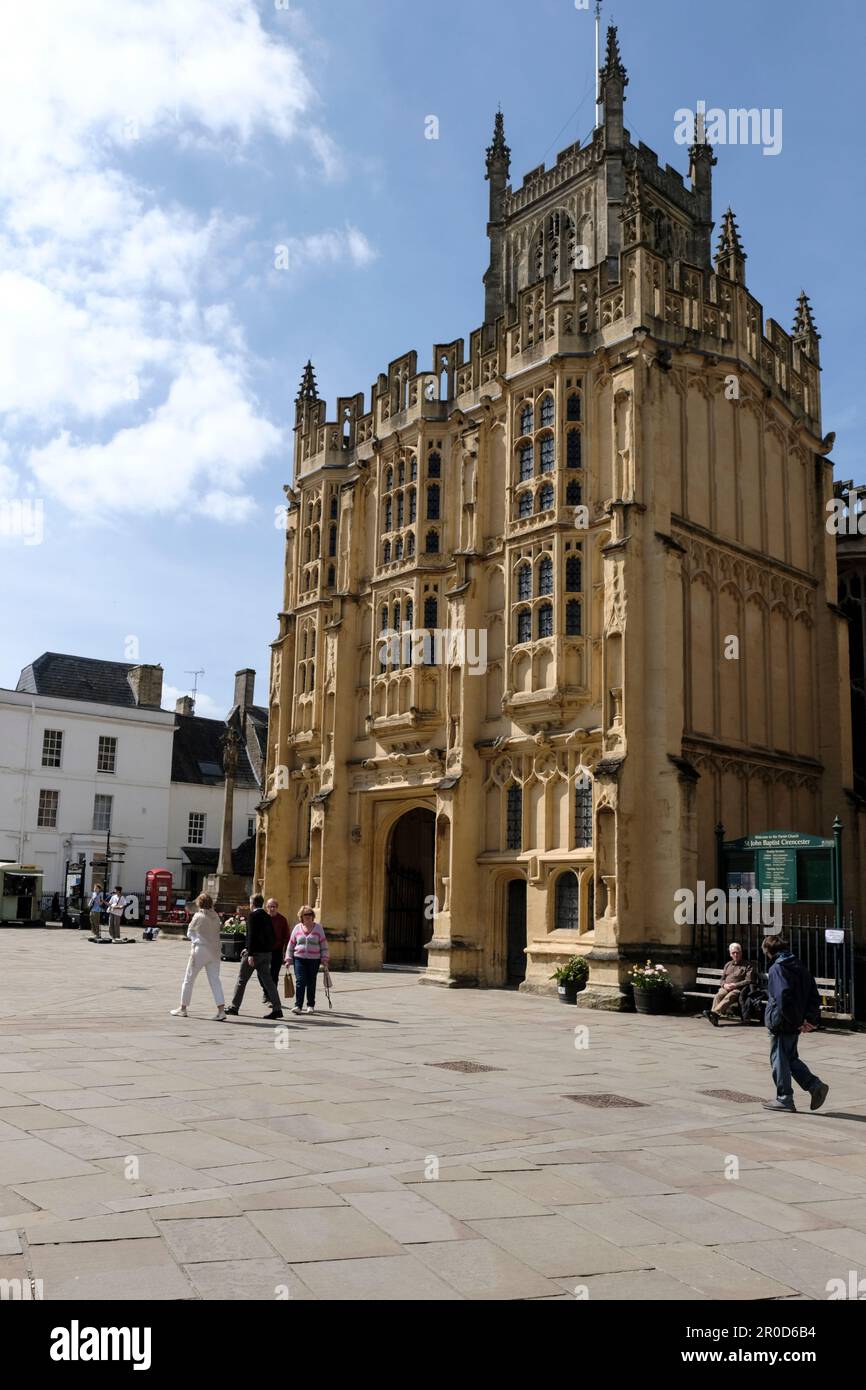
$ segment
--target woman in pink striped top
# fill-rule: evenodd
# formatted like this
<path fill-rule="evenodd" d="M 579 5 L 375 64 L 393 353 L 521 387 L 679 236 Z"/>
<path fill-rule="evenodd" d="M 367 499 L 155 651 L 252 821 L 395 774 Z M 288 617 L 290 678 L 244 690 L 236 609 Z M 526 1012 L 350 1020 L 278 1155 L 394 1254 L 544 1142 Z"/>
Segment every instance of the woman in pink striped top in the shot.
<path fill-rule="evenodd" d="M 320 923 L 316 922 L 313 909 L 307 904 L 298 910 L 298 922 L 292 930 L 287 947 L 285 961 L 286 965 L 294 967 L 296 986 L 296 997 L 292 1013 L 301 1014 L 304 1010 L 304 1000 L 307 999 L 306 1012 L 312 1014 L 315 1010 L 316 981 L 320 964 L 327 967 L 329 960 L 329 950 L 325 933 Z"/>

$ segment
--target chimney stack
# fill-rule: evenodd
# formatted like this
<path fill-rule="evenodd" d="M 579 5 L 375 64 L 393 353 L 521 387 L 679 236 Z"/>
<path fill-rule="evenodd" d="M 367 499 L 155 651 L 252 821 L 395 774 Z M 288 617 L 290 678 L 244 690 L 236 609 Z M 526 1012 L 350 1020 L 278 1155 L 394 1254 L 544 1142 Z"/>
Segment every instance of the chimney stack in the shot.
<path fill-rule="evenodd" d="M 137 706 L 161 708 L 163 673 L 162 665 L 156 665 L 138 665 L 131 667 L 127 674 L 127 679 L 133 693 Z"/>
<path fill-rule="evenodd" d="M 185 695 L 177 699 L 176 703 L 175 712 L 180 715 L 191 716 L 194 714 L 194 701 L 192 696 Z"/>
<path fill-rule="evenodd" d="M 243 713 L 254 701 L 255 671 L 249 668 L 238 671 L 235 675 L 234 704 Z"/>

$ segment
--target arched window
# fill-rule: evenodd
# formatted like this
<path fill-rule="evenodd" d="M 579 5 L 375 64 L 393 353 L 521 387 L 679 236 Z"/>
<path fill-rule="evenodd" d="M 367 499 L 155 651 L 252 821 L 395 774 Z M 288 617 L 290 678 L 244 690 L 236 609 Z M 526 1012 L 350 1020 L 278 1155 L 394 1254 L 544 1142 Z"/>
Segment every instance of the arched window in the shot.
<path fill-rule="evenodd" d="M 582 560 L 580 554 L 573 554 L 567 557 L 566 566 L 566 592 L 573 593 L 582 591 Z"/>
<path fill-rule="evenodd" d="M 592 786 L 585 784 L 586 774 L 582 774 L 576 785 L 575 796 L 575 844 L 577 848 L 592 848 L 592 817 L 593 805 Z"/>
<path fill-rule="evenodd" d="M 405 620 L 410 630 L 412 629 L 414 618 L 414 605 L 413 600 L 409 599 L 406 603 L 405 608 Z"/>
<path fill-rule="evenodd" d="M 427 597 L 424 601 L 424 627 L 430 629 L 438 627 L 438 601 L 436 597 Z"/>
<path fill-rule="evenodd" d="M 518 571 L 518 598 L 521 600 L 529 600 L 532 596 L 532 579 L 531 568 L 529 564 L 523 564 Z"/>
<path fill-rule="evenodd" d="M 554 438 L 552 434 L 542 436 L 540 444 L 540 469 L 541 473 L 548 473 L 553 471 L 555 460 L 555 447 Z"/>
<path fill-rule="evenodd" d="M 577 877 L 572 871 L 566 871 L 558 876 L 555 886 L 555 916 L 554 921 L 555 929 L 579 930 L 579 885 Z"/>
<path fill-rule="evenodd" d="M 336 526 L 331 526 L 329 534 L 329 546 L 328 553 L 329 557 L 334 557 L 336 554 L 337 538 L 337 530 Z"/>
<path fill-rule="evenodd" d="M 532 637 L 531 632 L 531 612 L 528 610 L 520 610 L 517 615 L 517 634 L 516 639 L 518 643 L 523 643 L 531 641 Z"/>
<path fill-rule="evenodd" d="M 553 591 L 553 566 L 552 559 L 548 556 L 544 556 L 541 561 L 538 568 L 538 595 L 550 595 Z"/>
<path fill-rule="evenodd" d="M 580 468 L 582 465 L 582 452 L 581 435 L 578 430 L 570 430 L 567 436 L 567 454 L 566 459 L 568 468 Z"/>
<path fill-rule="evenodd" d="M 336 519 L 338 515 L 338 500 L 336 496 L 333 496 L 330 505 L 330 515 L 331 519 Z"/>
<path fill-rule="evenodd" d="M 579 393 L 574 392 L 568 395 L 566 416 L 568 421 L 579 421 L 581 418 L 581 398 Z"/>
<path fill-rule="evenodd" d="M 399 601 L 395 601 L 392 610 L 392 625 L 394 630 L 399 632 L 400 628 L 400 606 Z"/>
<path fill-rule="evenodd" d="M 392 502 L 391 498 L 388 498 L 385 504 L 384 517 L 384 530 L 389 533 L 392 529 Z"/>
<path fill-rule="evenodd" d="M 335 570 L 334 566 L 329 566 L 328 571 L 328 576 L 327 583 L 328 587 L 333 587 L 335 583 Z"/>
<path fill-rule="evenodd" d="M 566 504 L 576 506 L 581 504 L 582 496 L 582 489 L 579 482 L 573 480 L 567 485 L 566 494 Z"/>
<path fill-rule="evenodd" d="M 385 491 L 390 491 L 393 484 L 393 474 L 392 469 L 388 467 L 385 473 Z"/>
<path fill-rule="evenodd" d="M 526 405 L 521 409 L 520 416 L 519 430 L 521 435 L 528 435 L 532 433 L 533 423 L 533 410 L 531 405 Z"/>
<path fill-rule="evenodd" d="M 518 510 L 518 515 L 522 518 L 532 515 L 533 502 L 532 491 L 526 490 L 519 495 Z"/>
<path fill-rule="evenodd" d="M 577 600 L 569 600 L 566 605 L 566 635 L 571 636 L 582 635 L 582 604 Z"/>
<path fill-rule="evenodd" d="M 546 484 L 539 490 L 538 497 L 538 511 L 544 511 L 551 509 L 554 504 L 554 490 L 552 484 Z"/>
<path fill-rule="evenodd" d="M 426 534 L 425 545 L 426 553 L 431 554 L 439 554 L 439 531 L 431 530 Z"/>
<path fill-rule="evenodd" d="M 408 519 L 410 524 L 416 520 L 417 500 L 415 488 L 411 488 L 408 495 L 409 501 L 409 515 Z"/>
<path fill-rule="evenodd" d="M 395 544 L 395 559 L 400 561 L 403 557 L 403 541 L 402 537 L 398 537 Z"/>
<path fill-rule="evenodd" d="M 519 451 L 519 471 L 520 481 L 524 481 L 532 477 L 533 473 L 533 446 L 530 444 L 524 444 Z"/>
<path fill-rule="evenodd" d="M 391 557 L 391 547 L 390 542 L 385 541 L 383 548 L 383 563 L 386 564 L 390 563 Z"/>
<path fill-rule="evenodd" d="M 506 819 L 506 845 L 509 850 L 522 850 L 522 788 L 516 784 L 510 784 L 507 794 Z"/>
<path fill-rule="evenodd" d="M 402 487 L 404 485 L 405 477 L 405 464 L 402 460 L 398 466 L 398 486 Z"/>
<path fill-rule="evenodd" d="M 311 534 L 308 530 L 305 535 L 304 563 L 307 564 L 310 562 L 311 541 Z"/>
<path fill-rule="evenodd" d="M 417 458 L 413 455 L 410 460 L 410 480 L 417 480 Z"/>
<path fill-rule="evenodd" d="M 441 475 L 441 458 L 438 452 L 433 452 L 429 453 L 427 464 L 427 474 L 428 478 L 439 478 Z"/>
<path fill-rule="evenodd" d="M 414 556 L 415 552 L 415 538 L 414 533 L 410 531 L 407 536 L 407 553 L 409 557 Z"/>
<path fill-rule="evenodd" d="M 427 504 L 426 519 L 431 520 L 438 520 L 440 516 L 440 493 L 438 484 L 430 484 L 427 489 Z"/>
<path fill-rule="evenodd" d="M 554 399 L 551 394 L 547 394 L 541 399 L 540 410 L 540 423 L 542 427 L 551 426 L 554 422 Z"/>
<path fill-rule="evenodd" d="M 315 687 L 315 663 L 311 661 L 309 665 L 309 683 L 308 687 L 309 691 L 313 691 Z"/>
<path fill-rule="evenodd" d="M 399 529 L 403 527 L 404 521 L 404 498 L 402 493 L 400 493 L 397 498 L 397 528 Z"/>
<path fill-rule="evenodd" d="M 551 604 L 544 604 L 538 608 L 538 637 L 542 638 L 553 636 L 553 609 Z"/>

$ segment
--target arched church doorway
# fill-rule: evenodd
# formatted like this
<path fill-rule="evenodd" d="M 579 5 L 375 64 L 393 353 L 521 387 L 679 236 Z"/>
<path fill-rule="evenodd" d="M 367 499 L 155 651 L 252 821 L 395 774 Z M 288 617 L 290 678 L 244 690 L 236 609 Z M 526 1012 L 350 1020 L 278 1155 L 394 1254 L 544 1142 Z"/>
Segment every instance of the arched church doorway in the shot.
<path fill-rule="evenodd" d="M 433 913 L 425 914 L 425 902 L 433 896 L 435 816 L 431 810 L 417 808 L 405 813 L 394 826 L 389 841 L 386 866 L 386 893 L 384 939 L 384 964 L 420 965 L 427 963 L 424 947 L 433 935 Z"/>
<path fill-rule="evenodd" d="M 526 880 L 521 878 L 513 878 L 506 884 L 506 985 L 513 987 L 519 986 L 524 980 L 526 973 L 526 948 L 527 942 L 526 919 Z"/>

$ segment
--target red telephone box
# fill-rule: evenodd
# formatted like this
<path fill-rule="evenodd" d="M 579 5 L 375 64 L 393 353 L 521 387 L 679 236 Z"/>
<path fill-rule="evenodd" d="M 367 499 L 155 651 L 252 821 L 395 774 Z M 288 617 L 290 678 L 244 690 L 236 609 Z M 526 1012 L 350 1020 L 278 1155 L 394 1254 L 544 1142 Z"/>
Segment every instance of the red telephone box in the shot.
<path fill-rule="evenodd" d="M 144 926 L 155 926 L 158 922 L 167 920 L 172 904 L 172 871 L 162 868 L 147 871 L 145 885 Z"/>

